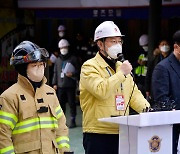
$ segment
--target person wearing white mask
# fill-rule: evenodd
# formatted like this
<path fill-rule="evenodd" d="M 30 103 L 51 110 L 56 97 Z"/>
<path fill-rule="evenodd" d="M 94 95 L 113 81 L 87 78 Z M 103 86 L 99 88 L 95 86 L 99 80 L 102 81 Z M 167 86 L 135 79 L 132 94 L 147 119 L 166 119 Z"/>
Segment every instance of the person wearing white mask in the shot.
<path fill-rule="evenodd" d="M 54 89 L 46 84 L 47 79 L 44 75 L 44 72 L 49 55 L 47 50 L 36 45 L 36 44 L 29 41 L 23 41 L 13 50 L 12 55 L 10 61 L 10 65 L 13 65 L 18 73 L 18 81 L 1 94 L 0 99 L 0 153 L 32 153 L 36 154 L 45 153 L 52 153 L 50 154 L 69 152 L 70 148 L 68 134 L 68 128 L 66 125 L 66 118 L 62 110 L 58 100 Z"/>
<path fill-rule="evenodd" d="M 161 61 L 169 56 L 170 52 L 170 46 L 167 40 L 163 39 L 159 42 L 158 48 L 156 48 L 153 52 L 153 56 L 154 56 L 151 61 L 149 61 L 147 72 L 146 78 L 145 81 L 146 96 L 150 98 L 152 100 L 152 104 L 150 105 L 153 105 L 152 89 L 151 84 L 151 80 L 153 71 L 156 65 Z"/>
<path fill-rule="evenodd" d="M 60 54 L 55 63 L 54 68 L 52 83 L 54 89 L 57 90 L 57 95 L 62 108 L 65 114 L 66 110 L 66 102 L 68 102 L 70 108 L 70 112 L 71 120 L 69 126 L 69 128 L 73 128 L 76 127 L 76 120 L 75 122 L 76 116 L 76 90 L 77 80 L 79 79 L 79 75 L 80 67 L 78 63 L 78 61 L 76 57 L 72 55 L 69 49 L 70 44 L 69 43 L 66 39 L 61 39 L 58 44 L 59 50 L 60 50 Z"/>
<path fill-rule="evenodd" d="M 161 53 L 161 54 L 163 57 L 167 57 L 169 55 L 170 47 L 170 46 L 167 40 L 164 40 L 160 41 L 159 45 L 159 49 Z"/>
<path fill-rule="evenodd" d="M 137 87 L 133 80 L 132 76 L 130 74 L 132 70 L 132 67 L 128 60 L 121 62 L 118 60 L 121 53 L 122 55 L 122 46 L 123 42 L 122 38 L 123 36 L 120 31 L 116 24 L 112 21 L 105 21 L 98 26 L 95 31 L 94 36 L 94 40 L 98 46 L 99 50 L 95 56 L 84 63 L 81 68 L 80 79 L 80 104 L 83 114 L 83 144 L 86 154 L 118 154 L 119 140 L 119 125 L 103 122 L 98 121 L 99 118 L 109 117 L 114 115 L 118 116 L 129 115 L 129 106 L 131 106 L 134 110 L 138 112 L 142 112 L 144 108 L 149 107 L 149 104 Z"/>
<path fill-rule="evenodd" d="M 59 25 L 58 30 L 58 34 L 61 39 L 65 36 L 65 31 L 66 29 L 64 25 Z"/>
<path fill-rule="evenodd" d="M 142 49 L 141 48 L 139 52 L 138 53 L 138 58 L 136 63 L 135 64 L 135 72 L 134 70 L 135 76 L 135 80 L 138 87 L 140 89 L 144 96 L 146 96 L 145 89 L 145 79 L 147 71 L 147 67 L 148 53 L 148 35 L 146 34 L 144 34 L 140 36 L 139 40 L 139 44 Z"/>

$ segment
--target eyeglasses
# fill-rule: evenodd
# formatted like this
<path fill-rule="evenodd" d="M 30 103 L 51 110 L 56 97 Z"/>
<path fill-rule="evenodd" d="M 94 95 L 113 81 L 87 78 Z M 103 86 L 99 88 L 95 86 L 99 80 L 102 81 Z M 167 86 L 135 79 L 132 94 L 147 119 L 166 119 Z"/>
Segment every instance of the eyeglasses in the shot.
<path fill-rule="evenodd" d="M 123 44 L 123 40 L 117 40 L 119 41 L 113 40 L 106 40 L 106 42 L 109 42 L 114 45 L 115 44 L 121 44 L 122 45 Z"/>

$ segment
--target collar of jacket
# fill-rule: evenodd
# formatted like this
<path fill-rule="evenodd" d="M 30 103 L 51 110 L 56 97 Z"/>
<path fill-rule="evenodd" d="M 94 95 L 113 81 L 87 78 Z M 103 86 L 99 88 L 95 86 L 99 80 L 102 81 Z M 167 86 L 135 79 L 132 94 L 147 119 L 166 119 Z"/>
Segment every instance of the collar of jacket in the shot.
<path fill-rule="evenodd" d="M 103 68 L 105 68 L 109 66 L 106 62 L 101 56 L 99 53 L 100 52 L 98 52 L 95 57 L 95 58 L 97 62 L 98 64 L 99 62 L 99 65 Z"/>
<path fill-rule="evenodd" d="M 25 77 L 19 74 L 18 75 L 18 79 L 17 83 L 23 87 L 30 90 L 34 91 L 34 89 L 30 81 Z M 45 84 L 47 81 L 46 77 L 44 76 L 42 80 L 42 85 L 41 86 Z"/>
<path fill-rule="evenodd" d="M 109 66 L 106 62 L 101 56 L 99 53 L 100 52 L 98 52 L 95 57 L 95 58 L 97 62 L 98 64 L 99 62 L 99 65 L 103 68 L 109 67 Z M 116 69 L 123 63 L 119 61 L 118 61 L 116 63 Z"/>

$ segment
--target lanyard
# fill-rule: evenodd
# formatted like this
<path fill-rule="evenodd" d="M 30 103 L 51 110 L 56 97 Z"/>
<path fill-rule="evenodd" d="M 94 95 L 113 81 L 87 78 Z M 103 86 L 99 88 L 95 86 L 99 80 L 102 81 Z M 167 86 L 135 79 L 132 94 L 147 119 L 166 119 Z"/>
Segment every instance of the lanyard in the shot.
<path fill-rule="evenodd" d="M 64 69 L 66 64 L 66 62 L 62 62 L 62 69 Z"/>
<path fill-rule="evenodd" d="M 112 76 L 112 75 L 109 69 L 108 68 L 107 66 L 106 69 L 110 76 Z"/>
<path fill-rule="evenodd" d="M 108 68 L 107 66 L 106 69 L 109 75 L 112 76 L 112 75 L 109 69 Z M 123 90 L 123 86 L 121 82 L 120 87 L 122 92 Z"/>

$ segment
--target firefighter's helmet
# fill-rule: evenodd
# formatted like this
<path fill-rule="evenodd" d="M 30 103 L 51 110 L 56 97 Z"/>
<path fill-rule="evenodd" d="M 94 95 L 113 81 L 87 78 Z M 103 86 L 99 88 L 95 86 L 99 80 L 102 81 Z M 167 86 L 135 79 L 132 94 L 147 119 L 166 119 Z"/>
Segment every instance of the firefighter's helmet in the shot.
<path fill-rule="evenodd" d="M 45 48 L 41 48 L 37 45 L 36 44 L 29 41 L 24 41 L 22 42 L 13 50 L 10 61 L 10 65 L 15 65 L 27 63 L 42 61 L 44 62 L 47 61 L 48 57 L 49 57 L 49 53 L 48 52 Z"/>

